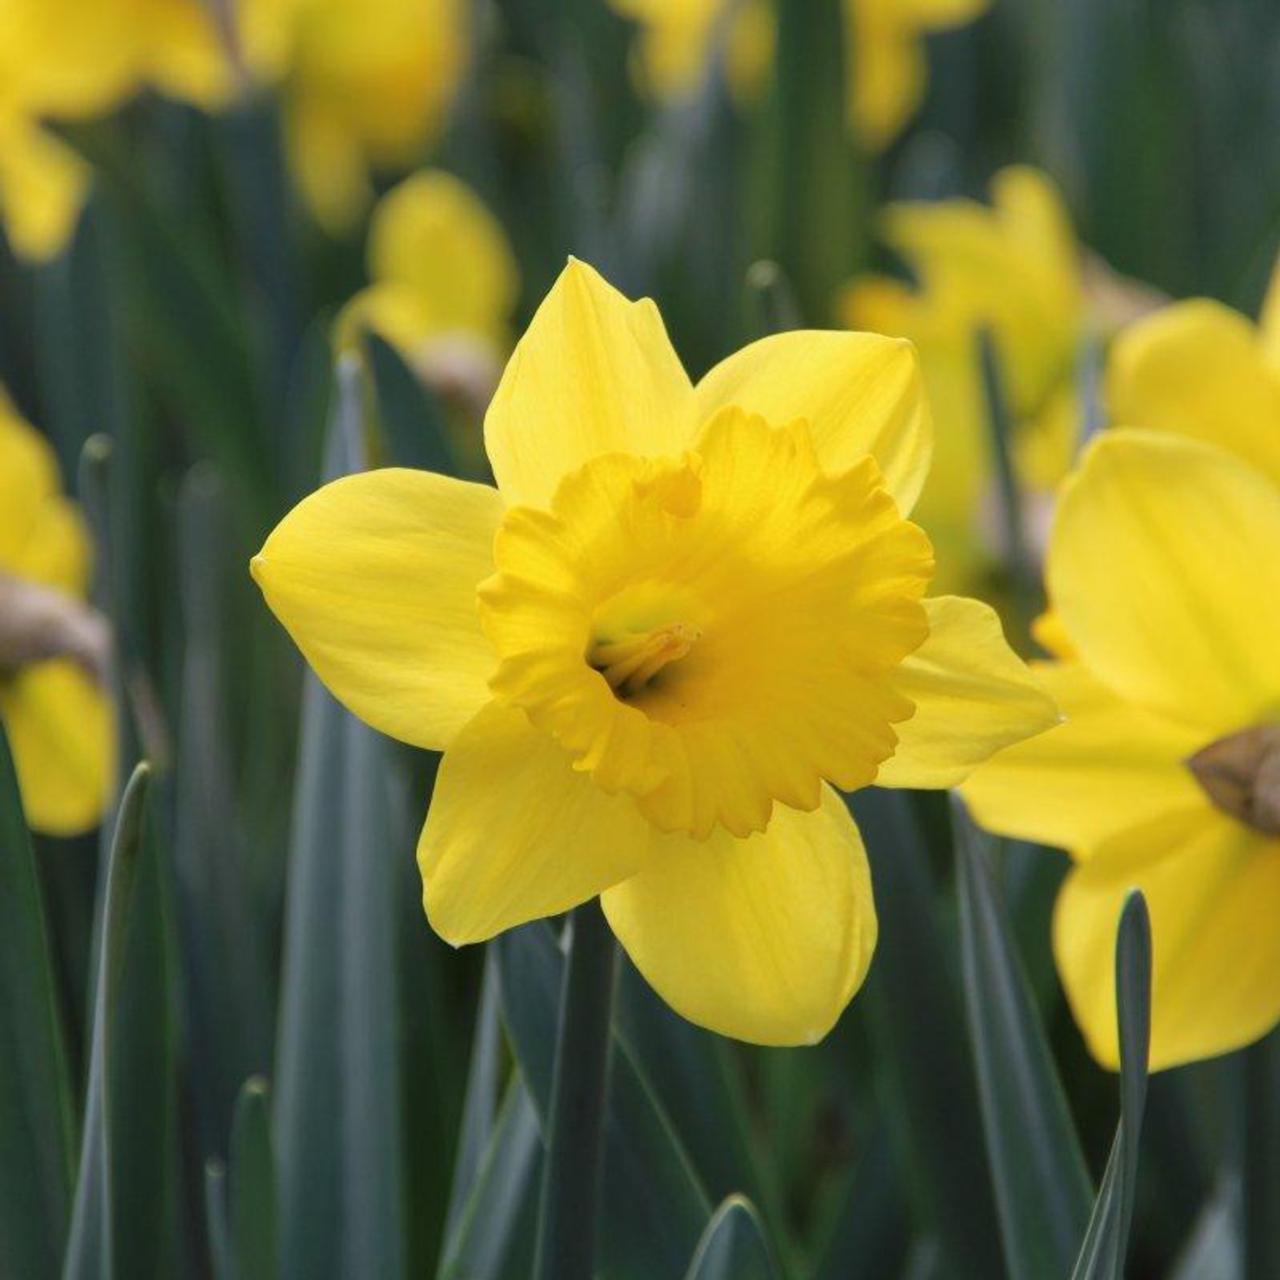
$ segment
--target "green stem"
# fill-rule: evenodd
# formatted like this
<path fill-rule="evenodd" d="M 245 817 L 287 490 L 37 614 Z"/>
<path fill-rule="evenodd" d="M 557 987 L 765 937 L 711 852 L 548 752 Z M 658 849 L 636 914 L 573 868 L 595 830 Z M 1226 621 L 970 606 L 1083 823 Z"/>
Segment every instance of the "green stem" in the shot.
<path fill-rule="evenodd" d="M 576 908 L 570 916 L 570 942 L 562 989 L 548 1146 L 541 1197 L 535 1280 L 593 1280 L 595 1265 L 612 1010 L 618 951 L 597 900 Z"/>
<path fill-rule="evenodd" d="M 1280 1210 L 1277 1199 L 1280 1194 L 1280 1151 L 1276 1144 L 1280 1137 L 1280 1095 L 1276 1092 L 1280 1077 L 1280 1034 L 1272 1033 L 1244 1052 L 1247 1127 L 1244 1146 L 1245 1277 L 1250 1280 L 1280 1275 Z"/>

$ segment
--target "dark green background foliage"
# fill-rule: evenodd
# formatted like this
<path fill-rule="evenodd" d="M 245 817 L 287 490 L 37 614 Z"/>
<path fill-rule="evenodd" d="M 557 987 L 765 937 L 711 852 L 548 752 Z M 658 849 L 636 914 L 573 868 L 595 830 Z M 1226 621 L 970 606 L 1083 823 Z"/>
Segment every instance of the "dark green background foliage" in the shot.
<path fill-rule="evenodd" d="M 555 1048 L 566 960 L 558 920 L 517 928 L 486 949 L 449 950 L 427 930 L 412 855 L 436 763 L 357 724 L 310 678 L 248 579 L 247 561 L 275 520 L 325 475 L 387 460 L 477 477 L 478 464 L 389 346 L 334 374 L 327 331 L 335 310 L 362 282 L 362 243 L 325 241 L 296 207 L 279 165 L 279 122 L 269 101 L 214 119 L 151 97 L 68 137 L 97 170 L 95 194 L 69 254 L 35 271 L 0 256 L 0 375 L 27 416 L 48 431 L 101 540 L 97 598 L 117 627 L 126 690 L 127 761 L 145 758 L 100 841 L 29 838 L 6 749 L 0 752 L 0 1278 L 152 1278 L 526 1277 L 533 1269 L 544 1168 L 557 1137 Z M 1088 1060 L 1053 973 L 1047 922 L 1063 856 L 982 836 L 943 797 L 867 792 L 852 801 L 870 847 L 882 936 L 869 981 L 832 1035 L 817 1048 L 767 1051 L 724 1041 L 680 1021 L 620 962 L 605 1104 L 599 1271 L 612 1280 L 1107 1277 L 1129 1276 L 1280 1277 L 1280 1042 L 1145 1080 L 1148 945 L 1142 903 L 1128 906 L 1118 945 L 1125 1068 L 1117 1081 Z M 736 110 L 714 74 L 690 103 L 653 110 L 635 97 L 626 68 L 629 29 L 597 0 L 506 0 L 490 8 L 470 76 L 435 160 L 474 184 L 504 221 L 522 263 L 524 320 L 572 250 L 627 289 L 656 295 L 692 374 L 763 331 L 828 320 L 831 294 L 853 269 L 874 263 L 871 218 L 884 198 L 982 192 L 992 170 L 1014 159 L 1042 164 L 1063 184 L 1082 239 L 1117 268 L 1175 294 L 1206 293 L 1253 312 L 1280 232 L 1280 9 L 1270 0 L 1002 0 L 977 24 L 930 41 L 933 80 L 924 113 L 884 158 L 858 158 L 842 126 L 836 0 L 782 4 L 776 83 L 757 106 Z"/>

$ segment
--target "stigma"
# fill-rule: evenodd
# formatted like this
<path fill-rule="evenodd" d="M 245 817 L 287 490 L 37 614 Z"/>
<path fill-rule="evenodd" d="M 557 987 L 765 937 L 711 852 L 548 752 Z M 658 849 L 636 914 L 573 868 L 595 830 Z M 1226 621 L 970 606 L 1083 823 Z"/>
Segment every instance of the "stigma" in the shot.
<path fill-rule="evenodd" d="M 596 639 L 586 654 L 588 664 L 602 675 L 611 688 L 621 697 L 630 697 L 644 689 L 662 669 L 686 656 L 702 634 L 700 628 L 684 622 L 676 622 L 646 631 L 633 633 L 617 639 Z"/>

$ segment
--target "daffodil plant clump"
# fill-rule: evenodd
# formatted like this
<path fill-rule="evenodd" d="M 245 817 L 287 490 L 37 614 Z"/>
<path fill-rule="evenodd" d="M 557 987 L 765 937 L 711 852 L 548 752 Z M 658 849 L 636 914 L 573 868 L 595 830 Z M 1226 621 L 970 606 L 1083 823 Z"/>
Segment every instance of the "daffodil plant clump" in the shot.
<path fill-rule="evenodd" d="M 0 0 L 0 1280 L 1276 1280 L 1280 1275 L 1280 667 L 1280 8 L 1250 0 L 573 0 Z"/>

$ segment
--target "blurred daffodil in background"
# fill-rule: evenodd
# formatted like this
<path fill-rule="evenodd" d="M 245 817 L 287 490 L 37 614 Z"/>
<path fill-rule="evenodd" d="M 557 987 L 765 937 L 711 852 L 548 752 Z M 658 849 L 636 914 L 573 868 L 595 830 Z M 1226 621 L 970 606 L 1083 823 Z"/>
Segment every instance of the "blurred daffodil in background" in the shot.
<path fill-rule="evenodd" d="M 346 232 L 373 201 L 372 171 L 411 168 L 437 133 L 466 64 L 465 10 L 461 0 L 243 0 L 209 5 L 200 0 L 107 0 L 87 6 L 71 0 L 0 0 L 0 206 L 14 251 L 37 260 L 53 257 L 65 247 L 88 189 L 88 169 L 46 125 L 107 115 L 147 88 L 209 111 L 226 110 L 259 90 L 281 93 L 288 153 L 301 192 L 316 218 L 331 232 Z"/>
<path fill-rule="evenodd" d="M 108 643 L 104 621 L 82 603 L 91 571 L 91 546 L 78 511 L 60 491 L 57 465 L 51 450 L 0 389 L 0 719 L 12 751 L 27 820 L 34 829 L 56 835 L 71 835 L 94 827 L 104 811 L 114 780 L 114 728 L 109 702 L 102 689 Z"/>
<path fill-rule="evenodd" d="M 0 201 L 7 233 L 15 252 L 38 261 L 59 254 L 72 232 L 88 188 L 89 168 L 45 125 L 87 119 L 110 113 L 147 87 L 211 110 L 228 105 L 247 77 L 268 78 L 277 73 L 284 55 L 292 11 L 301 0 L 244 0 L 234 8 L 235 32 L 219 30 L 215 7 L 196 0 L 108 0 L 88 5 L 69 0 L 0 0 Z"/>
<path fill-rule="evenodd" d="M 1080 255 L 1063 201 L 1047 174 L 1025 167 L 1011 167 L 994 176 L 990 208 L 966 199 L 898 203 L 883 210 L 883 238 L 914 272 L 915 285 L 883 275 L 854 279 L 837 300 L 838 317 L 848 326 L 907 337 L 917 345 L 937 421 L 935 465 L 916 516 L 946 554 L 939 557 L 942 580 L 948 587 L 974 586 L 1003 558 L 989 409 L 978 347 L 984 330 L 990 334 L 1014 425 L 1011 456 L 1029 518 L 1044 520 L 1054 488 L 1071 464 L 1083 428 L 1075 372 L 1088 321 Z"/>
<path fill-rule="evenodd" d="M 906 519 L 929 466 L 930 426 L 914 354 L 906 342 L 864 334 L 802 332 L 767 338 L 736 353 L 691 385 L 651 301 L 629 302 L 586 265 L 571 261 L 515 349 L 484 423 L 497 489 L 409 470 L 374 471 L 334 482 L 302 502 L 270 535 L 252 568 L 268 602 L 332 692 L 376 729 L 446 753 L 418 851 L 427 913 L 437 932 L 459 945 L 596 897 L 635 965 L 670 1004 L 692 1021 L 741 1039 L 772 1044 L 814 1042 L 827 1032 L 866 976 L 877 925 L 864 850 L 846 807 L 831 785 L 949 786 L 997 749 L 1056 722 L 1056 708 L 1005 644 L 995 613 L 975 600 L 924 597 L 934 565 L 929 539 Z"/>
<path fill-rule="evenodd" d="M 357 341 L 362 331 L 373 331 L 396 348 L 425 383 L 477 419 L 486 407 L 511 344 L 510 319 L 519 296 L 519 268 L 502 225 L 474 191 L 450 173 L 427 169 L 411 176 L 380 198 L 371 218 L 367 250 L 370 284 L 356 295 L 338 317 L 337 342 L 342 349 Z"/>
<path fill-rule="evenodd" d="M 1154 946 L 1153 1067 L 1167 1067 L 1232 1050 L 1260 1038 L 1280 1020 L 1280 941 L 1273 924 L 1280 902 L 1280 589 L 1280 293 L 1274 283 L 1261 326 L 1213 301 L 1178 303 L 1130 327 L 1117 340 L 1109 364 L 1106 395 L 1112 419 L 1127 425 L 1103 433 L 1064 492 L 1049 548 L 1046 585 L 1054 607 L 1048 641 L 1061 660 L 1035 665 L 1068 720 L 1036 740 L 1008 748 L 972 776 L 962 789 L 978 820 L 1000 832 L 1065 847 L 1075 862 L 1056 904 L 1053 935 L 1056 958 L 1073 1011 L 1095 1056 L 1107 1066 L 1117 1062 L 1111 940 L 1115 915 L 1131 886 L 1142 888 L 1151 912 Z"/>
<path fill-rule="evenodd" d="M 851 132 L 867 150 L 880 151 L 892 143 L 923 103 L 927 85 L 927 58 L 923 43 L 925 35 L 968 24 L 988 9 L 990 0 L 842 0 L 846 42 L 847 119 Z M 766 78 L 773 55 L 776 16 L 769 0 L 754 0 L 736 5 L 720 0 L 608 0 L 614 9 L 639 24 L 638 60 L 643 79 L 659 97 L 667 98 L 692 92 L 705 73 L 722 18 L 729 24 L 723 36 L 729 84 L 740 97 L 756 93 Z"/>
<path fill-rule="evenodd" d="M 372 171 L 412 168 L 438 132 L 467 63 L 467 7 L 462 0 L 295 0 L 298 6 L 290 41 L 282 90 L 289 152 L 295 175 L 313 213 L 331 232 L 345 231 L 366 211 L 373 198 Z"/>

